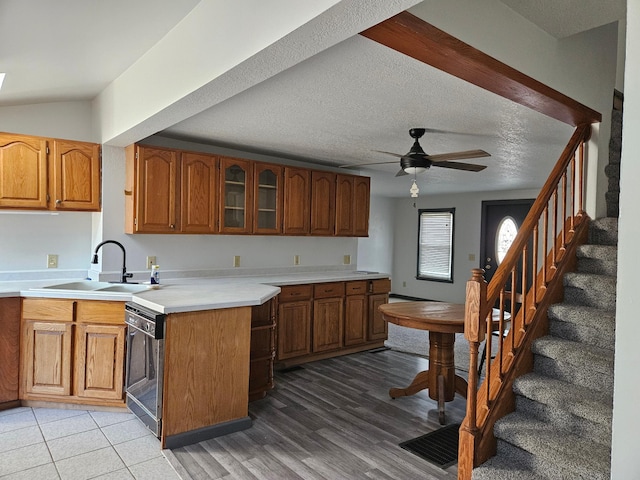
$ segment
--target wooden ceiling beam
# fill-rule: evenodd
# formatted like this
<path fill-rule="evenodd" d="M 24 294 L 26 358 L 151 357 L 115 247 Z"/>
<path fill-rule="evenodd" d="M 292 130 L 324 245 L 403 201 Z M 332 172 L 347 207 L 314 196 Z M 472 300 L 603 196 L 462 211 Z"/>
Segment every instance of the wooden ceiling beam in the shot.
<path fill-rule="evenodd" d="M 361 35 L 372 40 L 496 94 L 570 125 L 590 124 L 601 121 L 601 114 L 567 96 L 507 65 L 405 11 L 378 24 L 362 32 Z"/>

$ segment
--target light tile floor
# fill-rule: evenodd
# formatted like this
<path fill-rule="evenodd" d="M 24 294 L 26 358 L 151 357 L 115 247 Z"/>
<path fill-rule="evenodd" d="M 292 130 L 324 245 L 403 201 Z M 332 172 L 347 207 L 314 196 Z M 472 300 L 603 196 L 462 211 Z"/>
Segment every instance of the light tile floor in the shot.
<path fill-rule="evenodd" d="M 84 480 L 89 479 L 112 480 L 180 480 L 179 476 L 163 455 L 159 441 L 133 414 L 74 410 L 21 407 L 0 412 L 0 480 Z"/>

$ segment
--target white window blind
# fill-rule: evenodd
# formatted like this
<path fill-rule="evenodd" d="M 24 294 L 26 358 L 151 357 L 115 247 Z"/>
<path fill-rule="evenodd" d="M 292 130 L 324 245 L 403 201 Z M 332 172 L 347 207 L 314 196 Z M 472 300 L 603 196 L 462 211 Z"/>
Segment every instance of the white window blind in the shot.
<path fill-rule="evenodd" d="M 446 210 L 420 210 L 419 215 L 418 271 L 418 278 L 452 282 L 453 241 L 454 208 Z"/>

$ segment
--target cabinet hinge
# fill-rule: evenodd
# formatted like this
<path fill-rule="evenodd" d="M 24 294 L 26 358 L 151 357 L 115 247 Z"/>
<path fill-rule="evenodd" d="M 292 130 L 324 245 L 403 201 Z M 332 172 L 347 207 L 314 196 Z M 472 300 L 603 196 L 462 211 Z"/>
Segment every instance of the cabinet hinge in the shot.
<path fill-rule="evenodd" d="M 134 218 L 134 225 L 137 226 L 137 218 Z"/>
<path fill-rule="evenodd" d="M 138 159 L 139 157 L 139 153 L 137 150 L 135 153 L 135 159 Z"/>
<path fill-rule="evenodd" d="M 48 145 L 46 148 L 46 154 L 48 155 L 50 152 Z"/>

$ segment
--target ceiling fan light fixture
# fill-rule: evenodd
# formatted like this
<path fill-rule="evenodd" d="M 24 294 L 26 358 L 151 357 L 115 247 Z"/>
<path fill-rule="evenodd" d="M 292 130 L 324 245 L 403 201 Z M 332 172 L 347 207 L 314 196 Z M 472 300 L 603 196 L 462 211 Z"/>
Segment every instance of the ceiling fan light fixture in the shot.
<path fill-rule="evenodd" d="M 428 169 L 426 167 L 416 166 L 408 166 L 403 168 L 404 171 L 409 174 L 415 174 L 424 172 Z"/>

